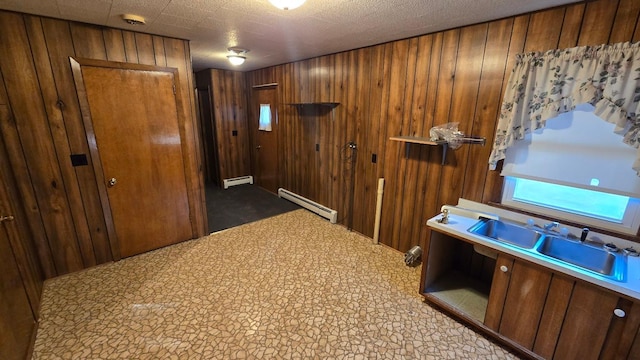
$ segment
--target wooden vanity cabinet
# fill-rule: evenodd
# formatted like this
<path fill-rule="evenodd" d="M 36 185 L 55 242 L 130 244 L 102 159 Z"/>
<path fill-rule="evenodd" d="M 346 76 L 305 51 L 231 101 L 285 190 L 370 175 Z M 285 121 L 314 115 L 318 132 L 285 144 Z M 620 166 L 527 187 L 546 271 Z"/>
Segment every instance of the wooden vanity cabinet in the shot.
<path fill-rule="evenodd" d="M 640 359 L 640 302 L 629 299 L 609 290 L 557 272 L 522 259 L 498 252 L 489 293 L 483 325 L 485 331 L 497 339 L 510 344 L 519 351 L 526 349 L 531 357 L 541 357 L 547 359 Z M 433 253 L 443 246 L 439 245 L 430 249 L 429 256 L 425 262 L 425 279 L 432 278 L 428 273 L 430 259 L 443 259 L 437 254 Z M 432 231 L 439 243 L 443 243 L 443 234 Z M 477 325 L 476 319 L 469 316 L 469 323 Z M 449 241 L 457 242 L 466 240 L 449 237 Z M 433 297 L 425 294 L 427 300 Z"/>
<path fill-rule="evenodd" d="M 634 303 L 614 293 L 590 284 L 574 280 L 567 276 L 555 273 L 536 265 L 500 253 L 497 260 L 484 324 L 492 330 L 545 358 L 564 359 L 626 359 L 632 340 L 623 338 L 625 327 L 632 332 L 638 328 L 638 305 L 633 307 Z M 624 311 L 624 317 L 619 317 L 614 314 L 615 309 Z"/>

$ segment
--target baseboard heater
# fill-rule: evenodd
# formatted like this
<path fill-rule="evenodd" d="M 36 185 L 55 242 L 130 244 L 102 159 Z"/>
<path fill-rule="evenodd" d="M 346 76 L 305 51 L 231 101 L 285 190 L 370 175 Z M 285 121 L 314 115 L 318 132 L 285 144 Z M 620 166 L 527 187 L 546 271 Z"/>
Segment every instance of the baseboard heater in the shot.
<path fill-rule="evenodd" d="M 244 184 L 253 184 L 253 177 L 251 176 L 243 176 L 241 177 L 232 178 L 228 179 L 224 179 L 223 182 L 224 189 L 228 189 L 231 186 L 239 185 Z"/>
<path fill-rule="evenodd" d="M 334 224 L 337 222 L 337 211 L 330 209 L 319 204 L 313 201 L 294 193 L 279 187 L 278 192 L 278 196 L 294 203 L 327 219 Z"/>

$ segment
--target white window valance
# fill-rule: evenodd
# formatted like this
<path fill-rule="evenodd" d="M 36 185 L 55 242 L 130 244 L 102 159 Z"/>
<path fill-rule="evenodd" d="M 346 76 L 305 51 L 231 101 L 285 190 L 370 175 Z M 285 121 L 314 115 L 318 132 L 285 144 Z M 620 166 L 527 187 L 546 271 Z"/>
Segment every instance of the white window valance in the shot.
<path fill-rule="evenodd" d="M 589 103 L 594 106 L 594 114 L 615 125 L 614 131 L 622 136 L 625 143 L 638 149 L 640 142 L 640 43 L 630 43 L 626 42 L 612 45 L 586 46 L 560 50 L 553 50 L 542 53 L 538 52 L 517 55 L 515 65 L 506 88 L 492 151 L 489 160 L 490 169 L 495 169 L 497 162 L 505 158 L 505 151 L 517 140 L 523 139 L 524 135 L 545 126 L 545 121 L 563 113 L 571 111 L 579 104 Z M 632 168 L 640 174 L 640 152 L 638 152 Z M 593 134 L 593 142 L 598 140 L 597 134 Z"/>

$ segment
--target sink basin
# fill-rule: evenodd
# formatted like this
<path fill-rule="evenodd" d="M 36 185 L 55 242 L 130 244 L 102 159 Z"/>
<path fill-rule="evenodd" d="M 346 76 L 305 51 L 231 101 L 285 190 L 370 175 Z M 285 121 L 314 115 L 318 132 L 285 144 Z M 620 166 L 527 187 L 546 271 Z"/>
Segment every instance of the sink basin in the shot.
<path fill-rule="evenodd" d="M 600 248 L 580 243 L 576 241 L 554 236 L 545 236 L 536 248 L 539 253 L 549 256 L 562 261 L 600 274 L 620 281 L 624 280 L 624 275 L 626 268 L 626 263 L 624 256 L 612 253 Z"/>
<path fill-rule="evenodd" d="M 482 219 L 467 230 L 471 233 L 520 247 L 530 252 L 536 252 L 542 255 L 550 257 L 576 267 L 590 271 L 617 281 L 625 281 L 627 264 L 625 256 L 620 253 L 611 253 L 600 247 L 582 243 L 564 237 L 556 236 L 552 233 L 530 228 L 517 223 L 503 220 Z"/>
<path fill-rule="evenodd" d="M 467 230 L 474 234 L 481 235 L 489 238 L 521 247 L 531 249 L 543 235 L 541 232 L 518 224 L 502 220 L 484 219 Z"/>

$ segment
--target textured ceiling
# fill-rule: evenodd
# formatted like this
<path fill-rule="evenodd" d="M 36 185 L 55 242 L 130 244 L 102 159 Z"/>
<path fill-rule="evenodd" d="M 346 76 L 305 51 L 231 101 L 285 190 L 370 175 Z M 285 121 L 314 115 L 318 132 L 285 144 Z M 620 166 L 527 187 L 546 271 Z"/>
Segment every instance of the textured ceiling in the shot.
<path fill-rule="evenodd" d="M 299 8 L 286 11 L 275 8 L 266 0 L 0 0 L 0 9 L 17 11 L 191 40 L 191 49 L 194 70 L 207 68 L 230 69 L 246 71 L 337 52 L 505 17 L 574 2 L 578 0 L 319 0 L 309 0 Z M 237 67 L 231 66 L 226 59 L 227 48 L 234 46 L 249 49 L 246 63 Z M 127 25 L 120 17 L 124 12 L 146 17 L 146 26 Z"/>

